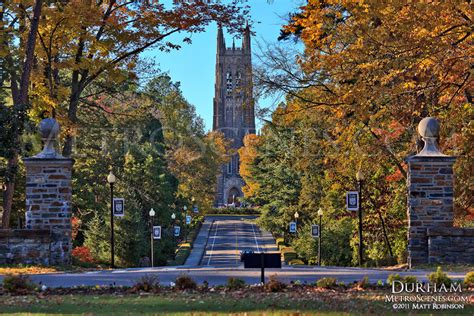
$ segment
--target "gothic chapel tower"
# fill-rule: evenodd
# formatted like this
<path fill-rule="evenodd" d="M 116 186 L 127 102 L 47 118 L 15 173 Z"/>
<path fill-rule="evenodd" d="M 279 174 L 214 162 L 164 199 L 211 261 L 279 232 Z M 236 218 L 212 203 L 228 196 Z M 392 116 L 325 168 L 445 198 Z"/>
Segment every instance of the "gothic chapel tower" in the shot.
<path fill-rule="evenodd" d="M 218 179 L 215 205 L 219 207 L 234 203 L 239 206 L 238 199 L 243 196 L 242 189 L 244 183 L 239 173 L 239 157 L 237 151 L 243 144 L 243 139 L 246 134 L 255 134 L 254 102 L 252 91 L 251 39 L 249 26 L 247 24 L 243 36 L 242 47 L 235 47 L 235 41 L 230 49 L 226 47 L 222 29 L 219 25 L 217 37 L 216 71 L 214 104 L 213 129 L 222 132 L 226 138 L 230 141 L 233 154 L 229 162 L 221 168 L 221 173 Z"/>

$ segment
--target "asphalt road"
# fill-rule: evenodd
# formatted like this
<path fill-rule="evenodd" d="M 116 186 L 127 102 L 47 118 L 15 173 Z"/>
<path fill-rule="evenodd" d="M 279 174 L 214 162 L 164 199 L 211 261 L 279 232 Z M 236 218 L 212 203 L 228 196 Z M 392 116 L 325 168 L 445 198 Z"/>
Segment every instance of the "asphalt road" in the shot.
<path fill-rule="evenodd" d="M 137 280 L 146 275 L 157 275 L 161 284 L 167 286 L 179 276 L 185 274 L 190 276 L 201 285 L 205 281 L 212 285 L 226 284 L 229 277 L 244 279 L 247 284 L 255 284 L 260 282 L 260 269 L 244 269 L 240 267 L 208 266 L 202 266 L 200 267 L 185 267 L 147 268 L 106 271 L 99 271 L 80 273 L 62 273 L 35 275 L 30 276 L 35 282 L 44 284 L 49 287 L 68 287 L 85 285 L 92 286 L 98 285 L 103 286 L 115 285 L 132 286 Z M 277 275 L 278 279 L 287 283 L 298 280 L 303 283 L 313 283 L 317 280 L 323 277 L 332 277 L 336 278 L 338 282 L 344 281 L 346 284 L 361 280 L 365 276 L 369 277 L 370 282 L 376 283 L 379 279 L 385 282 L 389 274 L 398 273 L 402 275 L 414 275 L 420 280 L 426 280 L 427 271 L 396 272 L 374 269 L 344 268 L 338 267 L 284 267 L 281 269 L 266 269 L 266 281 L 270 275 Z M 459 279 L 464 278 L 465 273 L 448 273 L 452 278 Z M 0 275 L 0 280 L 4 278 Z"/>
<path fill-rule="evenodd" d="M 273 252 L 277 251 L 276 245 L 274 240 L 270 233 L 262 231 L 254 222 L 251 218 L 226 217 L 214 218 L 212 226 L 210 230 L 206 248 L 200 263 L 201 266 L 219 266 L 223 265 L 230 266 L 237 266 L 241 265 L 240 258 L 240 252 L 244 250 L 248 250 L 256 252 Z"/>
<path fill-rule="evenodd" d="M 260 269 L 244 269 L 240 261 L 240 250 L 248 250 L 268 252 L 276 251 L 276 245 L 270 233 L 260 230 L 254 223 L 251 217 L 216 217 L 211 218 L 213 224 L 209 231 L 209 237 L 199 266 L 191 266 L 121 269 L 78 273 L 59 273 L 36 275 L 30 276 L 34 281 L 50 287 L 95 286 L 103 286 L 116 285 L 131 286 L 140 278 L 147 275 L 156 275 L 162 285 L 169 285 L 180 275 L 187 274 L 200 284 L 205 281 L 212 285 L 226 284 L 229 277 L 244 279 L 247 284 L 255 284 L 260 282 Z M 346 268 L 340 267 L 323 267 L 285 266 L 281 269 L 266 269 L 265 275 L 267 280 L 269 276 L 275 275 L 283 282 L 299 281 L 303 283 L 312 283 L 323 277 L 334 277 L 339 282 L 351 283 L 360 280 L 366 276 L 374 283 L 380 280 L 385 282 L 389 274 L 396 273 L 415 276 L 420 280 L 425 281 L 428 272 L 416 270 L 405 272 L 396 272 L 379 269 Z M 457 279 L 464 278 L 465 273 L 449 273 L 450 277 Z M 1 282 L 4 276 L 0 275 Z"/>

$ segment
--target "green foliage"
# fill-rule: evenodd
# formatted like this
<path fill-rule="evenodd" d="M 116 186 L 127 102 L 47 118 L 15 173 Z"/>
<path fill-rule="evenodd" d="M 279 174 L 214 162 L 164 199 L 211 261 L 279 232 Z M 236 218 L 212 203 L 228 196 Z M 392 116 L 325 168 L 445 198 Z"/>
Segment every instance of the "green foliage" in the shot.
<path fill-rule="evenodd" d="M 443 284 L 447 287 L 451 286 L 452 280 L 448 277 L 447 273 L 443 272 L 441 266 L 438 266 L 436 272 L 431 273 L 428 275 L 428 279 L 431 284 L 434 284 L 439 285 Z"/>
<path fill-rule="evenodd" d="M 28 294 L 35 290 L 37 286 L 31 279 L 28 275 L 24 275 L 20 274 L 21 275 L 6 275 L 3 280 L 3 288 L 5 292 L 15 294 Z"/>
<path fill-rule="evenodd" d="M 414 276 L 405 276 L 404 280 L 407 284 L 411 284 L 416 283 L 418 282 L 417 278 Z"/>
<path fill-rule="evenodd" d="M 305 265 L 305 264 L 302 260 L 298 259 L 293 259 L 289 261 L 288 264 L 291 265 Z"/>
<path fill-rule="evenodd" d="M 253 205 L 260 205 L 261 215 L 258 223 L 274 234 L 283 238 L 285 243 L 292 246 L 303 261 L 318 260 L 318 240 L 310 236 L 310 225 L 320 223 L 317 211 L 321 206 L 324 212 L 322 219 L 321 259 L 323 264 L 345 266 L 357 264 L 358 258 L 357 221 L 354 214 L 345 210 L 344 197 L 346 191 L 355 189 L 354 173 L 357 168 L 353 158 L 360 154 L 354 153 L 348 158 L 350 149 L 330 147 L 324 130 L 332 127 L 318 117 L 284 120 L 292 115 L 285 115 L 289 105 L 281 104 L 272 116 L 272 121 L 265 124 L 257 141 L 252 143 L 255 148 L 247 148 L 246 152 L 256 153 L 254 159 L 247 159 L 249 173 L 244 178 L 252 183 L 251 196 L 246 197 Z M 392 171 L 384 169 L 372 174 L 364 183 L 365 189 L 372 194 L 364 202 L 364 235 L 366 239 L 365 256 L 368 265 L 383 265 L 393 263 L 382 231 L 379 211 L 383 203 L 383 216 L 394 252 L 394 256 L 400 261 L 405 260 L 406 232 L 400 227 L 404 226 L 405 194 L 401 183 L 385 183 L 385 176 Z M 298 222 L 298 234 L 289 234 L 288 225 L 297 210 L 300 215 Z M 393 247 L 394 240 L 397 246 Z"/>
<path fill-rule="evenodd" d="M 285 262 L 288 264 L 291 260 L 293 260 L 297 259 L 297 255 L 295 251 L 292 247 L 285 247 L 281 249 L 281 253 Z"/>
<path fill-rule="evenodd" d="M 392 285 L 393 281 L 397 281 L 410 284 L 415 283 L 417 282 L 417 278 L 414 276 L 401 276 L 398 274 L 390 274 L 387 279 L 387 284 Z"/>
<path fill-rule="evenodd" d="M 474 287 L 474 271 L 472 271 L 467 273 L 464 279 L 464 282 L 465 286 L 469 287 Z"/>
<path fill-rule="evenodd" d="M 392 285 L 393 282 L 396 281 L 402 282 L 404 278 L 398 274 L 390 274 L 387 279 L 387 283 L 390 285 Z"/>
<path fill-rule="evenodd" d="M 177 277 L 175 281 L 175 287 L 180 290 L 193 290 L 197 288 L 197 284 L 196 283 L 190 276 L 186 275 L 181 275 Z"/>
<path fill-rule="evenodd" d="M 246 207 L 232 208 L 234 207 L 224 207 L 220 208 L 211 208 L 207 211 L 206 212 L 207 215 L 232 215 L 236 214 L 243 215 L 258 215 L 260 214 L 258 209 Z"/>
<path fill-rule="evenodd" d="M 230 277 L 232 278 L 228 278 L 227 283 L 227 288 L 234 290 L 243 288 L 244 286 L 245 288 L 245 281 L 242 279 L 236 278 Z"/>
<path fill-rule="evenodd" d="M 317 279 L 316 285 L 321 288 L 331 288 L 336 286 L 336 279 L 331 277 L 325 277 L 318 280 Z"/>
<path fill-rule="evenodd" d="M 191 244 L 189 243 L 184 243 L 179 245 L 178 249 L 176 251 L 174 260 L 172 260 L 167 264 L 170 265 L 183 265 L 191 252 Z"/>
<path fill-rule="evenodd" d="M 278 248 L 278 249 L 282 250 L 281 249 L 286 246 L 284 238 L 276 238 L 276 244 Z"/>
<path fill-rule="evenodd" d="M 173 259 L 177 242 L 172 236 L 170 216 L 174 211 L 177 215 L 176 223 L 180 224 L 184 219 L 184 215 L 180 211 L 187 202 L 178 192 L 178 180 L 169 168 L 169 161 L 166 153 L 167 141 L 163 134 L 163 126 L 155 113 L 158 105 L 138 91 L 124 93 L 126 103 L 118 106 L 114 99 L 105 99 L 104 103 L 113 111 L 120 111 L 124 116 L 100 116 L 83 113 L 81 119 L 102 128 L 86 128 L 82 130 L 76 148 L 77 154 L 82 159 L 76 159 L 75 172 L 72 186 L 82 188 L 74 191 L 75 210 L 82 223 L 76 243 L 88 246 L 97 260 L 104 262 L 109 261 L 110 245 L 109 241 L 110 231 L 110 198 L 109 187 L 104 180 L 112 164 L 117 180 L 114 189 L 114 197 L 125 197 L 125 217 L 115 218 L 116 260 L 118 266 L 137 266 L 143 256 L 149 257 L 150 241 L 150 220 L 147 212 L 153 207 L 157 214 L 153 220 L 162 226 L 162 238 L 159 243 L 155 243 L 154 251 L 155 263 L 164 266 L 169 259 Z M 186 251 L 182 249 L 176 259 L 184 260 Z M 133 106 L 134 103 L 141 103 L 140 107 Z M 174 104 L 171 97 L 167 104 Z"/>

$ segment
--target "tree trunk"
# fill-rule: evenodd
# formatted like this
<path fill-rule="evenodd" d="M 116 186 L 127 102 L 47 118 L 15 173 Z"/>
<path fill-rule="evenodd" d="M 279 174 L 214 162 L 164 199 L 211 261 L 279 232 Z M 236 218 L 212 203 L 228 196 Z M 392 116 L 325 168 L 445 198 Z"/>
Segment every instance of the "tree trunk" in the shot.
<path fill-rule="evenodd" d="M 12 153 L 8 161 L 7 166 L 6 189 L 4 193 L 2 224 L 3 228 L 9 228 L 15 185 L 15 181 L 18 168 L 20 137 L 23 130 L 24 121 L 27 109 L 29 81 L 33 62 L 37 34 L 41 12 L 42 4 L 42 0 L 36 0 L 33 11 L 33 15 L 27 40 L 26 45 L 24 62 L 20 82 L 20 88 L 17 97 L 12 98 L 18 101 L 14 103 L 13 110 L 14 116 L 11 120 L 17 120 L 13 126 L 17 127 L 13 134 L 13 143 Z"/>

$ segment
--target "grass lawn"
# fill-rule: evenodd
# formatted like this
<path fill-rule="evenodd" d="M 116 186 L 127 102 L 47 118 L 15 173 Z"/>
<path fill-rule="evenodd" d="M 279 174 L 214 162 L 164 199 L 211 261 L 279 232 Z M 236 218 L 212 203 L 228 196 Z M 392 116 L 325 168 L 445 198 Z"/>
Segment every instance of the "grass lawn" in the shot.
<path fill-rule="evenodd" d="M 194 315 L 198 314 L 226 315 L 230 313 L 236 314 L 275 315 L 357 315 L 364 314 L 387 315 L 393 314 L 392 303 L 384 303 L 384 293 L 366 293 L 360 292 L 343 294 L 335 292 L 308 293 L 304 295 L 295 295 L 291 293 L 249 293 L 244 291 L 238 292 L 192 293 L 164 293 L 156 295 L 85 295 L 17 296 L 0 296 L 0 313 L 15 314 L 19 315 L 24 314 L 63 314 L 112 315 L 149 314 Z M 472 315 L 474 311 L 473 305 L 466 305 L 465 309 L 454 311 L 453 315 Z M 447 311 L 439 313 L 430 311 L 434 314 L 449 315 Z"/>

